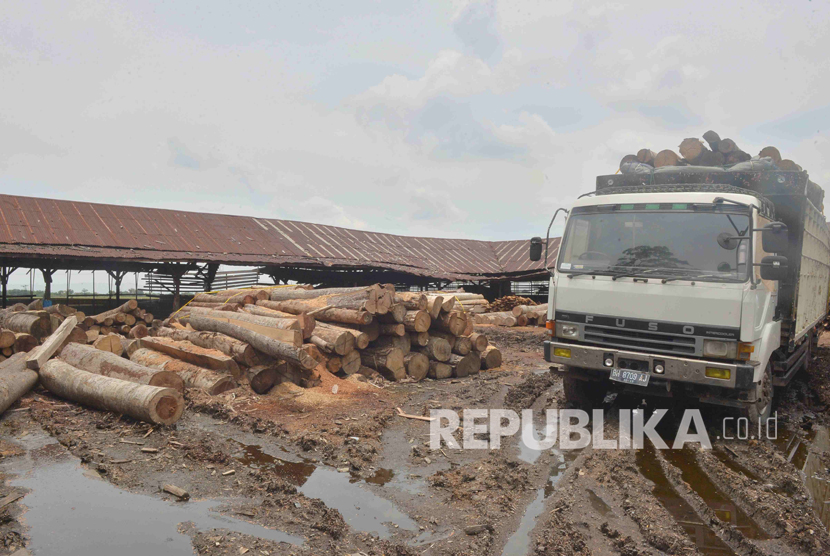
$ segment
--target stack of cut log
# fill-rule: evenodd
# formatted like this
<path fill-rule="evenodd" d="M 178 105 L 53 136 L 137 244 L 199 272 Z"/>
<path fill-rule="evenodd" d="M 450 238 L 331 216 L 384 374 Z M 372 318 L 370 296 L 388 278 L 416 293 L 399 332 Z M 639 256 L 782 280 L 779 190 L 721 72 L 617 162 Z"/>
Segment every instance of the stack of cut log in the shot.
<path fill-rule="evenodd" d="M 507 295 L 493 301 L 490 305 L 490 312 L 494 313 L 501 312 L 511 312 L 515 306 L 525 305 L 532 306 L 537 304 L 532 299 L 514 295 Z"/>
<path fill-rule="evenodd" d="M 396 292 L 392 285 L 374 285 L 366 287 L 313 289 L 307 286 L 290 286 L 256 290 L 231 290 L 210 294 L 199 294 L 164 326 L 150 332 L 156 336 L 164 336 L 181 341 L 201 341 L 201 335 L 212 334 L 246 343 L 254 349 L 254 361 L 235 359 L 244 369 L 273 369 L 280 379 L 312 387 L 319 382 L 319 372 L 324 369 L 344 377 L 358 373 L 368 377 L 382 377 L 388 380 L 461 377 L 476 373 L 483 367 L 492 369 L 501 356 L 483 335 L 474 333 L 472 320 L 453 296 L 431 295 L 409 292 Z"/>
<path fill-rule="evenodd" d="M 508 327 L 523 326 L 545 326 L 547 315 L 547 304 L 539 305 L 516 305 L 509 311 L 498 312 L 475 315 L 476 324 L 485 324 Z"/>
<path fill-rule="evenodd" d="M 482 313 L 490 311 L 490 304 L 483 295 L 466 292 L 460 290 L 458 291 L 445 291 L 429 292 L 429 295 L 442 295 L 444 298 L 453 297 L 456 303 L 456 307 L 467 313 Z"/>

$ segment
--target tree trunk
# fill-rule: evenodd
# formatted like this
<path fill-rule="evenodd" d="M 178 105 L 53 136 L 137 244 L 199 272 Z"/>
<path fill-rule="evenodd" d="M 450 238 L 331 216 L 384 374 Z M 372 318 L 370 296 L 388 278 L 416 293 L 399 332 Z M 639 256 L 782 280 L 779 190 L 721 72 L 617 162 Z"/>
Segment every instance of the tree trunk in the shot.
<path fill-rule="evenodd" d="M 203 308 L 217 310 L 222 311 L 226 311 L 235 312 L 243 306 L 236 303 L 216 303 L 200 302 L 192 301 L 186 305 L 188 306 L 182 309 L 186 310 L 190 308 Z"/>
<path fill-rule="evenodd" d="M 399 336 L 383 336 L 373 343 L 373 347 L 394 347 L 400 349 L 405 355 L 409 353 L 412 347 L 410 335 L 407 334 L 401 337 Z"/>
<path fill-rule="evenodd" d="M 19 399 L 34 387 L 38 380 L 38 373 L 28 368 L 26 362 L 27 356 L 23 353 L 19 353 L 7 359 L 0 364 L 0 416 L 12 405 Z"/>
<path fill-rule="evenodd" d="M 291 300 L 273 301 L 259 301 L 256 305 L 279 311 L 296 315 L 315 311 L 314 318 L 319 321 L 339 323 L 364 325 L 372 322 L 372 314 L 366 311 L 362 310 L 343 309 L 331 307 L 327 308 L 327 305 L 318 305 L 307 300 Z"/>
<path fill-rule="evenodd" d="M 222 374 L 194 365 L 146 348 L 136 350 L 130 357 L 130 360 L 142 365 L 162 370 L 173 371 L 183 379 L 186 387 L 204 389 L 209 395 L 216 395 L 236 387 L 236 383 L 231 376 Z"/>
<path fill-rule="evenodd" d="M 452 352 L 456 354 L 464 356 L 469 354 L 472 350 L 472 343 L 469 337 L 460 336 L 456 338 L 456 340 L 452 348 Z"/>
<path fill-rule="evenodd" d="M 401 380 L 406 377 L 406 370 L 404 364 L 404 358 L 402 350 L 392 347 L 383 347 L 379 348 L 369 348 L 361 352 L 361 361 L 363 365 L 375 369 L 384 376 L 387 380 L 394 381 Z"/>
<path fill-rule="evenodd" d="M 380 336 L 380 330 L 378 321 L 374 321 L 370 323 L 371 324 L 358 326 L 359 330 L 367 334 L 370 342 L 377 340 Z"/>
<path fill-rule="evenodd" d="M 333 374 L 337 373 L 341 370 L 342 366 L 342 357 L 335 355 L 331 355 L 326 357 L 324 363 L 326 368 L 329 372 Z"/>
<path fill-rule="evenodd" d="M 404 363 L 407 375 L 417 381 L 420 381 L 427 376 L 430 365 L 430 361 L 428 357 L 420 353 L 412 353 L 404 354 Z"/>
<path fill-rule="evenodd" d="M 321 323 L 315 327 L 314 337 L 320 338 L 332 346 L 334 352 L 338 355 L 345 355 L 355 349 L 355 336 L 352 330 L 340 328 L 332 325 Z"/>
<path fill-rule="evenodd" d="M 653 166 L 656 155 L 657 154 L 649 149 L 644 148 L 639 150 L 637 154 L 637 161 L 643 163 L 648 164 Z"/>
<path fill-rule="evenodd" d="M 667 166 L 677 166 L 680 158 L 676 153 L 671 150 L 662 150 L 656 155 L 654 163 L 654 167 L 657 168 Z"/>
<path fill-rule="evenodd" d="M 105 312 L 93 316 L 92 318 L 99 324 L 103 323 L 106 318 L 115 318 L 119 314 L 125 313 L 137 309 L 137 302 L 135 299 L 131 299 L 120 306 Z"/>
<path fill-rule="evenodd" d="M 165 354 L 200 367 L 230 373 L 236 380 L 241 377 L 240 368 L 232 358 L 219 351 L 198 346 L 186 341 L 179 341 L 163 337 L 149 338 L 142 340 L 142 346 Z"/>
<path fill-rule="evenodd" d="M 33 335 L 26 333 L 15 333 L 15 342 L 13 348 L 14 353 L 24 352 L 28 352 L 37 347 L 39 341 Z"/>
<path fill-rule="evenodd" d="M 341 371 L 348 376 L 359 371 L 362 365 L 360 352 L 356 350 L 348 354 L 341 357 Z"/>
<path fill-rule="evenodd" d="M 73 315 L 66 318 L 56 331 L 47 338 L 44 343 L 30 352 L 26 360 L 27 368 L 37 371 L 56 353 L 63 344 L 77 324 L 77 320 Z"/>
<path fill-rule="evenodd" d="M 14 345 L 16 338 L 15 333 L 10 330 L 2 329 L 0 332 L 0 349 L 10 347 Z"/>
<path fill-rule="evenodd" d="M 427 310 L 427 299 L 426 295 L 416 292 L 397 292 L 394 299 L 394 303 L 401 303 L 409 310 Z"/>
<path fill-rule="evenodd" d="M 379 324 L 379 331 L 381 335 L 403 336 L 407 333 L 404 324 Z"/>
<path fill-rule="evenodd" d="M 760 151 L 758 156 L 762 158 L 767 157 L 771 158 L 776 165 L 781 162 L 782 158 L 780 152 L 775 146 L 769 146 L 764 148 Z"/>
<path fill-rule="evenodd" d="M 289 318 L 278 318 L 256 315 L 243 312 L 231 313 L 216 311 L 208 309 L 194 308 L 191 313 L 218 318 L 228 318 L 261 326 L 274 328 L 284 330 L 301 330 L 301 324 L 295 317 Z"/>
<path fill-rule="evenodd" d="M 14 332 L 32 334 L 38 341 L 51 333 L 51 321 L 47 312 L 14 312 L 6 310 L 0 313 L 0 326 Z"/>
<path fill-rule="evenodd" d="M 511 310 L 511 314 L 516 317 L 527 313 L 544 311 L 546 312 L 547 308 L 547 304 L 534 306 L 535 305 L 517 305 Z"/>
<path fill-rule="evenodd" d="M 449 358 L 448 363 L 453 369 L 453 376 L 459 378 L 465 377 L 479 372 L 481 364 L 479 355 L 472 353 L 464 356 L 453 354 Z"/>
<path fill-rule="evenodd" d="M 751 160 L 751 155 L 743 151 L 739 150 L 736 150 L 729 153 L 726 158 L 726 164 L 734 164 Z"/>
<path fill-rule="evenodd" d="M 502 363 L 502 355 L 499 349 L 494 346 L 489 346 L 483 351 L 479 352 L 481 368 L 488 369 L 492 369 L 500 367 Z"/>
<path fill-rule="evenodd" d="M 420 332 L 416 333 L 411 331 L 409 335 L 411 339 L 411 345 L 418 346 L 426 346 L 429 340 L 429 332 Z"/>
<path fill-rule="evenodd" d="M 439 317 L 444 300 L 443 296 L 438 295 L 436 296 L 427 296 L 427 303 L 428 307 L 427 309 L 430 315 L 433 320 Z"/>
<path fill-rule="evenodd" d="M 429 377 L 437 380 L 451 378 L 453 370 L 451 366 L 445 363 L 434 360 L 430 360 L 430 364 L 428 374 Z"/>
<path fill-rule="evenodd" d="M 485 334 L 477 333 L 473 333 L 470 337 L 471 342 L 473 350 L 477 351 L 482 352 L 489 346 L 489 342 Z"/>
<path fill-rule="evenodd" d="M 93 343 L 93 347 L 99 350 L 113 353 L 119 357 L 123 352 L 120 340 L 120 335 L 116 334 L 108 334 L 103 336 L 99 336 Z"/>
<path fill-rule="evenodd" d="M 727 155 L 732 152 L 738 150 L 736 143 L 730 139 L 726 138 L 721 140 L 718 144 L 718 151 L 725 155 Z"/>
<path fill-rule="evenodd" d="M 404 304 L 400 303 L 401 304 L 393 304 L 387 313 L 378 317 L 379 322 L 384 323 L 403 323 L 407 312 L 407 310 Z"/>
<path fill-rule="evenodd" d="M 270 309 L 264 306 L 248 304 L 241 309 L 249 314 L 274 318 L 289 319 L 294 319 L 298 321 L 303 332 L 303 338 L 306 339 L 310 337 L 316 325 L 316 319 L 306 313 L 301 313 L 296 315 L 276 310 Z"/>
<path fill-rule="evenodd" d="M 439 316 L 432 324 L 435 329 L 448 332 L 456 336 L 461 335 L 465 330 L 467 323 L 466 317 L 463 313 L 452 311 L 454 312 L 445 313 Z"/>
<path fill-rule="evenodd" d="M 139 323 L 131 328 L 128 334 L 129 337 L 135 339 L 147 337 L 149 335 L 149 331 L 144 323 Z"/>
<path fill-rule="evenodd" d="M 793 161 L 789 159 L 782 159 L 778 165 L 779 169 L 783 171 L 800 171 L 800 166 Z"/>
<path fill-rule="evenodd" d="M 123 352 L 128 357 L 135 351 L 143 347 L 141 339 L 131 339 L 122 337 L 121 341 Z"/>
<path fill-rule="evenodd" d="M 227 297 L 223 297 L 211 294 L 203 293 L 198 293 L 193 297 L 193 301 L 201 303 L 241 304 L 242 305 L 255 303 L 257 299 L 255 296 L 247 293 L 242 293 Z"/>
<path fill-rule="evenodd" d="M 231 289 L 213 292 L 213 296 L 217 298 L 228 299 L 240 295 L 249 295 L 253 297 L 257 300 L 269 299 L 270 295 L 270 289 L 260 288 L 243 288 L 239 289 Z"/>
<path fill-rule="evenodd" d="M 415 310 L 411 311 L 407 311 L 405 314 L 403 323 L 409 332 L 426 332 L 429 330 L 432 320 L 428 312 L 423 310 Z"/>
<path fill-rule="evenodd" d="M 328 329 L 352 335 L 354 338 L 354 347 L 357 349 L 365 349 L 370 344 L 369 335 L 364 332 L 350 328 L 337 326 L 326 323 L 321 323 L 321 327 Z"/>
<path fill-rule="evenodd" d="M 372 314 L 385 314 L 389 309 L 392 303 L 392 294 L 376 285 L 357 289 L 346 289 L 334 288 L 326 290 L 291 290 L 279 288 L 271 291 L 271 301 L 302 300 L 315 308 L 320 308 L 328 306 L 340 309 L 348 309 L 360 311 L 366 311 Z M 318 317 L 319 321 L 325 319 Z"/>
<path fill-rule="evenodd" d="M 60 314 L 64 316 L 69 316 L 74 315 L 78 312 L 74 308 L 67 305 L 61 304 L 54 304 L 44 309 L 47 313 L 52 314 Z M 79 322 L 83 321 L 83 318 L 78 318 Z"/>
<path fill-rule="evenodd" d="M 136 383 L 168 388 L 183 392 L 185 386 L 183 380 L 173 372 L 146 367 L 108 351 L 104 351 L 82 344 L 67 344 L 60 353 L 60 359 L 77 368 L 89 372 Z"/>
<path fill-rule="evenodd" d="M 255 349 L 273 357 L 294 362 L 304 369 L 313 369 L 316 363 L 313 359 L 300 349 L 294 346 L 246 329 L 234 324 L 195 315 L 189 320 L 193 329 L 222 333 L 249 344 Z"/>
<path fill-rule="evenodd" d="M 78 369 L 61 360 L 53 360 L 46 363 L 40 372 L 40 381 L 47 390 L 62 398 L 100 409 L 130 416 L 135 419 L 158 424 L 170 425 L 179 420 L 184 408 L 184 401 L 181 394 L 174 389 L 134 383 L 92 373 Z"/>
<path fill-rule="evenodd" d="M 691 163 L 694 163 L 698 161 L 704 153 L 708 151 L 701 141 L 696 138 L 686 138 L 681 143 L 679 147 L 679 152 L 685 159 Z"/>
<path fill-rule="evenodd" d="M 720 136 L 715 132 L 710 130 L 702 135 L 704 140 L 708 143 L 710 148 L 713 152 L 719 150 Z"/>
<path fill-rule="evenodd" d="M 159 337 L 165 337 L 180 341 L 188 341 L 197 346 L 217 350 L 231 357 L 238 363 L 249 367 L 257 365 L 257 359 L 255 351 L 249 344 L 226 335 L 215 332 L 202 331 L 182 330 L 165 327 L 160 327 L 154 334 Z"/>
<path fill-rule="evenodd" d="M 422 347 L 416 347 L 415 351 L 425 354 L 430 358 L 441 362 L 445 362 L 449 360 L 451 353 L 451 346 L 449 342 L 443 338 L 434 336 L 430 336 L 429 340 L 427 345 Z"/>
<path fill-rule="evenodd" d="M 279 382 L 280 377 L 276 369 L 271 366 L 255 366 L 250 368 L 246 371 L 246 375 L 251 388 L 254 392 L 261 395 L 265 394 Z"/>

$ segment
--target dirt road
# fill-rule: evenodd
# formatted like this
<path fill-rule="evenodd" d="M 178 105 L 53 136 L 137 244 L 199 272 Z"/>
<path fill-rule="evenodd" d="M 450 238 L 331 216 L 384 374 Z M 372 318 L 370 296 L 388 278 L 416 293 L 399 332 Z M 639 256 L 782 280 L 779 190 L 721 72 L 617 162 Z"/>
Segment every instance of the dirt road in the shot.
<path fill-rule="evenodd" d="M 778 440 L 722 440 L 721 412 L 704 411 L 713 450 L 656 451 L 650 444 L 644 450 L 530 450 L 516 437 L 507 439 L 499 450 L 429 450 L 428 422 L 398 416 L 396 407 L 411 415 L 428 416 L 430 409 L 554 409 L 563 406 L 561 379 L 547 371 L 541 355 L 542 329 L 488 329 L 487 334 L 504 352 L 504 367 L 466 379 L 379 385 L 324 376 L 323 386 L 309 390 L 281 386 L 261 398 L 236 389 L 216 397 L 189 393 L 185 417 L 174 427 L 156 428 L 115 415 L 79 407 L 36 390 L 0 420 L 3 489 L 0 493 L 0 553 L 10 554 L 25 546 L 35 554 L 112 554 L 115 545 L 119 554 L 220 554 L 369 555 L 718 554 L 830 554 L 828 495 L 830 480 L 830 349 L 823 348 L 813 366 L 778 398 Z M 606 438 L 615 436 L 617 409 L 656 406 L 630 396 L 619 396 L 604 403 Z M 184 502 L 161 490 L 165 484 L 185 489 L 191 498 Z"/>

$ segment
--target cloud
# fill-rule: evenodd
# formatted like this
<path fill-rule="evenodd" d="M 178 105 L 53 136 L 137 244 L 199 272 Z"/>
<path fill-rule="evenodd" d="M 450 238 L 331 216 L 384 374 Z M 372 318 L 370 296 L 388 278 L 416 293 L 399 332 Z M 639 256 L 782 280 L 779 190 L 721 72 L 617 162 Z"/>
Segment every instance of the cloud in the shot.
<path fill-rule="evenodd" d="M 472 1 L 457 13 L 453 21 L 453 29 L 458 37 L 469 50 L 478 57 L 484 60 L 492 59 L 500 48 L 500 40 L 496 26 L 496 2 L 493 0 Z"/>

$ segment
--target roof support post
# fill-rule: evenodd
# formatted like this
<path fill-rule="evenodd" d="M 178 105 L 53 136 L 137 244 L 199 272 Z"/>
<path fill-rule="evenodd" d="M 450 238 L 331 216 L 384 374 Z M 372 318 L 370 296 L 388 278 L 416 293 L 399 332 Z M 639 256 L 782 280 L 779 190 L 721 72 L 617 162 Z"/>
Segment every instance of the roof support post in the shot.
<path fill-rule="evenodd" d="M 14 272 L 19 267 L 5 266 L 5 260 L 0 268 L 0 282 L 2 282 L 2 307 L 5 308 L 7 307 L 7 288 L 8 280 L 12 272 Z"/>
<path fill-rule="evenodd" d="M 115 285 L 116 295 L 116 302 L 120 303 L 121 285 L 123 279 L 128 272 L 125 270 L 106 270 L 107 274 L 113 279 Z"/>
<path fill-rule="evenodd" d="M 217 271 L 219 267 L 219 263 L 209 263 L 201 270 L 202 277 L 204 284 L 204 291 L 206 292 L 210 291 L 212 283 L 215 279 Z"/>
<path fill-rule="evenodd" d="M 42 268 L 40 270 L 43 276 L 44 282 L 45 284 L 43 300 L 51 300 L 51 291 L 52 277 L 56 270 L 57 269 L 48 269 Z"/>

